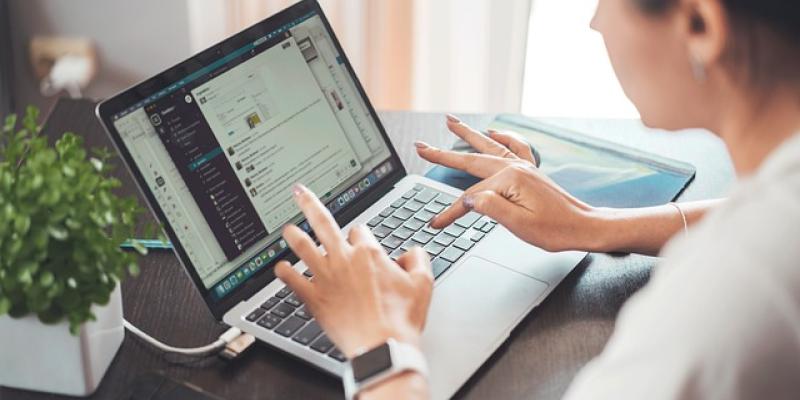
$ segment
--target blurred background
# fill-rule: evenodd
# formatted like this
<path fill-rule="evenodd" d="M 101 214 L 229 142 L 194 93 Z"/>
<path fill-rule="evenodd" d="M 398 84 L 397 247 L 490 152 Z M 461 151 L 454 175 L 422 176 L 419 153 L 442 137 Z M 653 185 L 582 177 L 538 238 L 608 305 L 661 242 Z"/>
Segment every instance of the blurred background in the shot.
<path fill-rule="evenodd" d="M 639 117 L 615 79 L 600 35 L 588 27 L 598 0 L 319 0 L 347 54 L 377 109 L 463 112 L 512 112 L 536 116 L 634 118 Z M 46 110 L 59 95 L 100 99 L 107 97 L 180 61 L 218 41 L 292 4 L 293 0 L 0 0 L 0 115 L 32 103 Z M 77 72 L 85 73 L 78 83 L 63 84 L 63 77 Z"/>

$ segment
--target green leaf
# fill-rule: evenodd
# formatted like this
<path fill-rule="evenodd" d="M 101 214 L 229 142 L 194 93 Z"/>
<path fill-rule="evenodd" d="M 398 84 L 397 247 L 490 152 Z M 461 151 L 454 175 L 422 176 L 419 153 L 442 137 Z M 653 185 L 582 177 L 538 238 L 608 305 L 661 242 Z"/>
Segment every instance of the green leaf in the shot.
<path fill-rule="evenodd" d="M 11 302 L 8 298 L 0 296 L 0 316 L 7 314 L 11 308 Z"/>

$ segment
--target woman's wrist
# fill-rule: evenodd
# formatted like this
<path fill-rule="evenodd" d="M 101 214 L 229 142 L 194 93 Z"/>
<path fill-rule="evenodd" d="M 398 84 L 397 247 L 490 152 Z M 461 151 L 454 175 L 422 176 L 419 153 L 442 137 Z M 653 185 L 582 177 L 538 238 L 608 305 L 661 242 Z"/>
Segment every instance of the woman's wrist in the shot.
<path fill-rule="evenodd" d="M 620 234 L 625 230 L 624 226 L 626 218 L 621 214 L 619 209 L 598 207 L 594 207 L 585 211 L 585 239 L 581 250 L 598 253 L 604 253 L 615 252 L 623 246 L 621 242 L 625 236 Z"/>
<path fill-rule="evenodd" d="M 346 348 L 341 349 L 343 353 L 350 359 L 369 350 L 379 346 L 386 342 L 389 338 L 393 338 L 397 341 L 411 345 L 418 348 L 420 347 L 420 339 L 421 333 L 410 327 L 397 327 L 379 326 L 362 332 L 354 342 Z"/>

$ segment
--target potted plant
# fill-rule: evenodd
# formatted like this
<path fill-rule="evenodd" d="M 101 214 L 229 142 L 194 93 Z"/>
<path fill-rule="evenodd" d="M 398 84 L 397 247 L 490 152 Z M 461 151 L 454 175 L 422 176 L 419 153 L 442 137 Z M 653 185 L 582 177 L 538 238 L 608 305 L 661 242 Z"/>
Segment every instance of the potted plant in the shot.
<path fill-rule="evenodd" d="M 0 138 L 0 385 L 62 394 L 84 396 L 94 392 L 122 342 L 124 335 L 120 282 L 125 276 L 137 274 L 136 253 L 122 251 L 119 245 L 134 233 L 137 217 L 142 211 L 135 197 L 120 197 L 113 193 L 122 183 L 109 174 L 111 153 L 106 150 L 94 150 L 90 156 L 84 148 L 82 138 L 72 133 L 66 133 L 51 146 L 46 137 L 39 135 L 38 110 L 29 106 L 19 128 L 16 116 L 6 118 Z M 146 252 L 141 245 L 134 244 L 141 253 Z"/>

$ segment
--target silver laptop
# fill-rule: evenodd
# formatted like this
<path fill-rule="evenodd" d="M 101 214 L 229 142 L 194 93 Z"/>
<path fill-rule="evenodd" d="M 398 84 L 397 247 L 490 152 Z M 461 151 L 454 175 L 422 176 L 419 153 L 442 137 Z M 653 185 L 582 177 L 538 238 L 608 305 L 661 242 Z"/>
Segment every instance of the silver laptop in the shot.
<path fill-rule="evenodd" d="M 355 224 L 367 224 L 393 259 L 413 246 L 422 246 L 430 255 L 436 282 L 423 344 L 429 363 L 433 398 L 450 398 L 503 342 L 522 318 L 545 298 L 586 254 L 575 252 L 552 254 L 524 243 L 489 218 L 471 212 L 443 230 L 430 229 L 426 223 L 459 195 L 459 190 L 425 178 L 407 174 L 316 0 L 301 2 L 98 105 L 97 114 L 174 246 L 174 250 L 214 317 L 331 374 L 341 375 L 345 361 L 297 296 L 275 278 L 273 267 L 279 259 L 289 259 L 299 271 L 309 274 L 280 237 L 281 227 L 289 222 L 310 230 L 291 198 L 291 185 L 302 182 L 322 199 L 345 231 Z"/>

